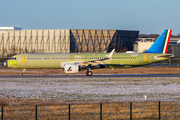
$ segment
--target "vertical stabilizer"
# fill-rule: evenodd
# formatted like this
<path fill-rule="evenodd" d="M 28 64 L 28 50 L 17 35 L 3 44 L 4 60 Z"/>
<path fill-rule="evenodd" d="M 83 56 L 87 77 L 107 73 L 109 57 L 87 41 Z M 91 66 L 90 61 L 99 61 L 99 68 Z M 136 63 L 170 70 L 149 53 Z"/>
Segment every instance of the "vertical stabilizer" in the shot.
<path fill-rule="evenodd" d="M 169 42 L 171 35 L 172 30 L 171 29 L 169 30 L 164 30 L 164 31 L 158 38 L 150 48 L 146 51 L 143 53 L 167 53 L 167 49 L 168 49 Z"/>

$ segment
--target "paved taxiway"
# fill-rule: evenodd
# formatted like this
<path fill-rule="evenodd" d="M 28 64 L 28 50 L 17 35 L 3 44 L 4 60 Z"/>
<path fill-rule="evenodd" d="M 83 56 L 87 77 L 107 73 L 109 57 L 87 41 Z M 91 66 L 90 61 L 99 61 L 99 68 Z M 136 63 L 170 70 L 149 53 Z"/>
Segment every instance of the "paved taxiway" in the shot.
<path fill-rule="evenodd" d="M 74 75 L 70 74 L 72 75 L 28 75 L 24 76 L 18 75 L 0 75 L 0 79 L 3 78 L 112 78 L 127 77 L 180 77 L 180 74 L 95 74 L 91 76 L 81 75 Z"/>

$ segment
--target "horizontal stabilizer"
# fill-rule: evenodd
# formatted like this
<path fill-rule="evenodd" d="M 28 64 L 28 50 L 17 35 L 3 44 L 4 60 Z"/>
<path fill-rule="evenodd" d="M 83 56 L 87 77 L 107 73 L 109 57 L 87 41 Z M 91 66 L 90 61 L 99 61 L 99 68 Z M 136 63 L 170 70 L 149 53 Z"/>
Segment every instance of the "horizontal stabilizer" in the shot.
<path fill-rule="evenodd" d="M 158 55 L 153 58 L 158 59 L 166 59 L 173 58 L 175 56 L 171 54 L 161 54 L 163 55 Z"/>

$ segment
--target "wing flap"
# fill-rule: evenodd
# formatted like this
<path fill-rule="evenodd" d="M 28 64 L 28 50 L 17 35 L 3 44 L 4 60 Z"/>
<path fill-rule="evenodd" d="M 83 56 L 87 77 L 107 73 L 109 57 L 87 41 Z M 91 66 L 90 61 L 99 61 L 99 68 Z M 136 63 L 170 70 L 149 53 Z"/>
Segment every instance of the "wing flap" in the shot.
<path fill-rule="evenodd" d="M 76 63 L 74 63 L 78 65 L 85 66 L 92 65 L 103 64 L 102 62 L 111 58 L 115 49 L 113 49 L 106 58 L 100 59 L 95 60 L 87 61 Z"/>

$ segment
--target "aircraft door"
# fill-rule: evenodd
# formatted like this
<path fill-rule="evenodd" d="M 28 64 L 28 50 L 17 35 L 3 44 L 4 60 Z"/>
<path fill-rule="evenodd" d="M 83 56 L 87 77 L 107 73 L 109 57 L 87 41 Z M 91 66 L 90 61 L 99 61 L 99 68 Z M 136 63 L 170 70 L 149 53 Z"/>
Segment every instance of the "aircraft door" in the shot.
<path fill-rule="evenodd" d="M 143 54 L 143 62 L 147 62 L 147 54 Z"/>
<path fill-rule="evenodd" d="M 75 56 L 75 60 L 77 61 L 81 61 L 81 56 L 77 55 L 79 56 Z"/>
<path fill-rule="evenodd" d="M 21 58 L 21 63 L 26 63 L 26 55 L 22 55 Z"/>

